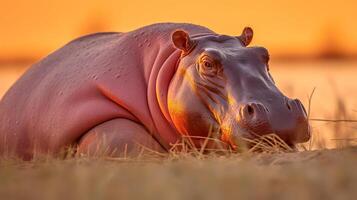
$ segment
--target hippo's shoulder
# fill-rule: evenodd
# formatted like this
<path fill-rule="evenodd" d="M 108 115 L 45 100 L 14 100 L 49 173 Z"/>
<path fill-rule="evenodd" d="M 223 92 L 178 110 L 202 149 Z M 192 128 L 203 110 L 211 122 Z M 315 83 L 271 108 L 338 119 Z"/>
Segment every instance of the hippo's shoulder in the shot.
<path fill-rule="evenodd" d="M 213 31 L 206 27 L 199 25 L 188 23 L 157 23 L 149 25 L 148 25 L 133 31 L 144 31 L 160 33 L 170 33 L 175 30 L 181 29 L 193 34 L 196 33 L 214 33 Z"/>
<path fill-rule="evenodd" d="M 97 33 L 93 33 L 82 36 L 79 37 L 71 41 L 66 45 L 68 45 L 76 43 L 81 43 L 90 41 L 100 39 L 116 37 L 120 36 L 123 33 L 117 32 L 99 32 Z"/>

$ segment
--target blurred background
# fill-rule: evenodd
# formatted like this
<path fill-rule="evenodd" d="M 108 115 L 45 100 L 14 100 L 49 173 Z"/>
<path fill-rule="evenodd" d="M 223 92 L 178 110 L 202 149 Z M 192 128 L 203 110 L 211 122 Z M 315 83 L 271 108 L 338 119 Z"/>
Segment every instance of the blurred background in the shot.
<path fill-rule="evenodd" d="M 37 61 L 75 38 L 85 34 L 103 31 L 111 31 L 126 32 L 150 24 L 160 22 L 187 22 L 202 25 L 222 34 L 239 35 L 245 26 L 251 26 L 255 32 L 252 45 L 264 46 L 269 49 L 272 60 L 270 66 L 274 78 L 279 88 L 290 97 L 300 98 L 306 106 L 311 108 L 311 118 L 326 119 L 356 119 L 357 109 L 357 30 L 356 22 L 357 16 L 357 1 L 353 0 L 336 1 L 326 0 L 305 1 L 297 0 L 270 0 L 254 1 L 232 0 L 215 1 L 209 0 L 201 1 L 179 0 L 181 1 L 161 0 L 140 1 L 134 0 L 51 0 L 0 0 L 0 99 L 6 91 L 32 63 Z M 320 122 L 312 121 L 314 136 L 313 140 L 308 144 L 309 148 L 331 148 L 356 143 L 357 133 L 357 124 L 352 122 Z M 308 97 L 315 87 L 315 92 L 309 107 Z"/>

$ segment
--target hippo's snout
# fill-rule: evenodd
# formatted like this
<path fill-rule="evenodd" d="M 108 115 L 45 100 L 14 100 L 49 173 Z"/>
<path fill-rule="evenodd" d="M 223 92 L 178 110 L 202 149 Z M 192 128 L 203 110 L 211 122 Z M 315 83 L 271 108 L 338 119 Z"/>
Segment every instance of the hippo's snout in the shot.
<path fill-rule="evenodd" d="M 298 99 L 294 99 L 294 100 L 286 98 L 282 103 L 278 104 L 267 104 L 252 102 L 241 106 L 239 110 L 239 114 L 237 118 L 238 124 L 243 127 L 251 133 L 253 137 L 262 136 L 268 134 L 274 133 L 276 134 L 287 143 L 290 144 L 305 142 L 310 139 L 310 131 L 306 112 L 304 107 Z"/>

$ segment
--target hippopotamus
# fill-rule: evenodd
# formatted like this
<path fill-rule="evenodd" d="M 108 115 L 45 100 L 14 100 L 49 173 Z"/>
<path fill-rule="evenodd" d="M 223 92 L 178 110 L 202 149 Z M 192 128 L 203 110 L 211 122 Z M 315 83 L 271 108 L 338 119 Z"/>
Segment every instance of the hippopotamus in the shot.
<path fill-rule="evenodd" d="M 229 146 L 237 146 L 239 137 L 256 138 L 273 132 L 290 145 L 308 141 L 311 136 L 305 108 L 298 99 L 290 99 L 277 88 L 269 71 L 269 54 L 266 48 L 256 46 L 248 47 L 253 37 L 253 30 L 246 26 L 239 37 L 219 34 L 203 26 L 183 23 L 160 23 L 143 27 L 126 33 L 112 32 L 97 33 L 81 37 L 71 42 L 30 67 L 5 94 L 0 103 L 0 153 L 12 152 L 21 157 L 30 159 L 36 154 L 57 154 L 67 147 L 76 147 L 77 153 L 92 155 L 100 150 L 106 155 L 116 156 L 137 151 L 135 146 L 141 145 L 159 152 L 167 151 L 184 136 L 197 136 L 194 143 L 198 148 L 202 143 L 202 138 L 207 137 L 211 129 L 216 131 L 215 137 Z"/>

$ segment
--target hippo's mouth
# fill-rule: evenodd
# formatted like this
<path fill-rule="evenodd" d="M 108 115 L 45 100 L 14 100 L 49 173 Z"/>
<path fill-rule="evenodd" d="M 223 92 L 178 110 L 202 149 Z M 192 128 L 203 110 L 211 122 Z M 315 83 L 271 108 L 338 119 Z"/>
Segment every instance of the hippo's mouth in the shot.
<path fill-rule="evenodd" d="M 306 114 L 301 102 L 298 100 L 289 100 L 289 105 L 282 109 L 278 106 L 276 110 L 271 109 L 267 109 L 267 107 L 260 103 L 249 103 L 239 107 L 238 113 L 237 117 L 228 122 L 229 129 L 225 132 L 231 136 L 232 143 L 231 141 L 230 144 L 242 143 L 242 140 L 246 142 L 248 147 L 259 145 L 270 146 L 286 149 L 296 149 L 296 144 L 308 141 L 310 138 L 310 129 Z"/>
<path fill-rule="evenodd" d="M 273 131 L 268 132 L 262 135 L 261 133 L 254 132 L 254 130 L 249 127 L 237 124 L 234 131 L 230 130 L 231 133 L 226 133 L 223 129 L 222 134 L 222 141 L 228 143 L 232 149 L 237 150 L 242 149 L 247 149 L 255 151 L 265 151 L 265 149 L 270 149 L 290 151 L 296 150 L 296 145 L 293 143 L 285 141 L 281 138 Z M 230 137 L 225 136 L 228 134 Z"/>

